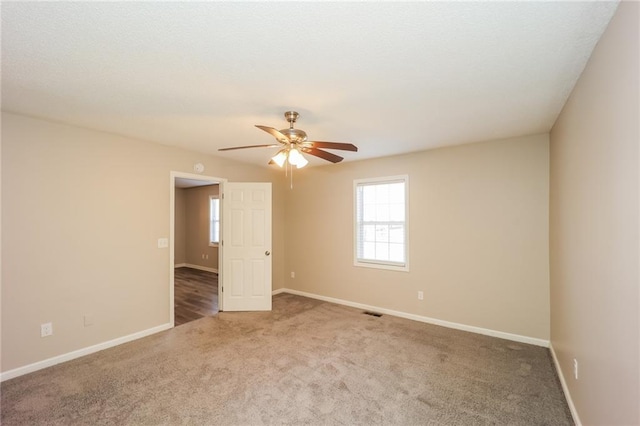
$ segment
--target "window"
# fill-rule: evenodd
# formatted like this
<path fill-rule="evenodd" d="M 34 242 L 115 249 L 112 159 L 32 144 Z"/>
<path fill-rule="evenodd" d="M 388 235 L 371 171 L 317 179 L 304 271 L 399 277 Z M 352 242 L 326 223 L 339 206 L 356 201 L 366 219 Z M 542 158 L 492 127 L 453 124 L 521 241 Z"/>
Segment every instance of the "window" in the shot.
<path fill-rule="evenodd" d="M 216 196 L 210 196 L 210 230 L 209 234 L 210 238 L 210 246 L 218 246 L 220 239 L 220 223 L 219 198 Z"/>
<path fill-rule="evenodd" d="M 408 271 L 408 235 L 407 231 L 408 191 L 408 175 L 371 179 L 354 180 L 355 218 L 355 256 L 354 265 L 359 266 Z"/>

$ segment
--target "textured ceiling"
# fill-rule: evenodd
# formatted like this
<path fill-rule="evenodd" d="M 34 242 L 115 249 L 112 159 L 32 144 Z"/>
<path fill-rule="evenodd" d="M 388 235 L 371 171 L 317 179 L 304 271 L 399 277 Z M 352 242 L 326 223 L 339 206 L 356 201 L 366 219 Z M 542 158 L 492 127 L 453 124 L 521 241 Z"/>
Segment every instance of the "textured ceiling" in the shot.
<path fill-rule="evenodd" d="M 273 139 L 253 124 L 286 128 L 283 112 L 294 108 L 301 116 L 296 126 L 307 131 L 310 139 L 356 143 L 361 151 L 344 155 L 347 160 L 369 158 L 456 144 L 545 132 L 549 131 L 619 2 L 413 2 L 407 3 L 247 2 L 2 2 L 2 109 L 264 165 L 276 149 L 256 149 L 217 153 L 218 147 L 270 143 Z"/>

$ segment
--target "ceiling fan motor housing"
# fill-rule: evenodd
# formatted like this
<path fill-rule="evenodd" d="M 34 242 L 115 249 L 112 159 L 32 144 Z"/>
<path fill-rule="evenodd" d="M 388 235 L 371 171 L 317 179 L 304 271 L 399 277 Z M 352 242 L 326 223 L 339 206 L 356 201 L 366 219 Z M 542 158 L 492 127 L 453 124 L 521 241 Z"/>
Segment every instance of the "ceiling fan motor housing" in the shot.
<path fill-rule="evenodd" d="M 307 140 L 307 133 L 302 130 L 291 128 L 287 128 L 289 129 L 284 129 L 280 130 L 280 133 L 284 134 L 288 138 L 290 142 L 294 144 L 304 142 Z"/>

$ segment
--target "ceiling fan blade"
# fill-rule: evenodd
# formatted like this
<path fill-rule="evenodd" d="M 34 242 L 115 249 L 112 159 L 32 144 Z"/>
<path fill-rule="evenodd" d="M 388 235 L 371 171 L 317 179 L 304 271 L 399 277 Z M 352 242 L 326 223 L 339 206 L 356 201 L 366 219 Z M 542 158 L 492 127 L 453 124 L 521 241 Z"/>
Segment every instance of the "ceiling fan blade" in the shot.
<path fill-rule="evenodd" d="M 357 152 L 358 148 L 354 145 L 349 143 L 339 143 L 335 142 L 317 141 L 306 142 L 311 145 L 311 147 L 319 148 L 332 149 L 350 151 Z"/>
<path fill-rule="evenodd" d="M 337 163 L 343 160 L 343 157 L 341 157 L 332 153 L 325 151 L 312 147 L 300 147 L 301 151 L 315 156 L 331 162 L 333 163 Z"/>
<path fill-rule="evenodd" d="M 272 144 L 264 144 L 262 145 L 257 145 L 243 146 L 224 148 L 218 149 L 218 151 L 227 151 L 241 149 L 253 148 L 266 147 L 270 148 L 273 147 L 278 147 L 282 145 Z"/>
<path fill-rule="evenodd" d="M 286 136 L 276 129 L 271 127 L 258 125 L 254 126 L 270 134 L 276 138 L 279 142 L 284 143 L 288 143 L 290 142 L 287 136 Z"/>

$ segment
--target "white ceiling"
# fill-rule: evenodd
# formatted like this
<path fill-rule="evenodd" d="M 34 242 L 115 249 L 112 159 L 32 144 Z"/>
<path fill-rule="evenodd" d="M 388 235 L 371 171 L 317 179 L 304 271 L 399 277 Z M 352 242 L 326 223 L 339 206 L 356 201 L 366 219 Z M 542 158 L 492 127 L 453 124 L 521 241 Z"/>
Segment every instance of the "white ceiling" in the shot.
<path fill-rule="evenodd" d="M 360 147 L 359 153 L 344 153 L 346 160 L 363 159 L 456 144 L 539 133 L 549 131 L 619 2 L 582 2 L 251 2 L 2 2 L 2 109 L 264 165 L 277 149 L 254 149 L 217 153 L 218 147 L 270 143 L 274 140 L 253 124 L 285 128 L 284 111 L 294 109 L 301 114 L 297 127 L 306 130 L 311 140 L 350 142 Z"/>

